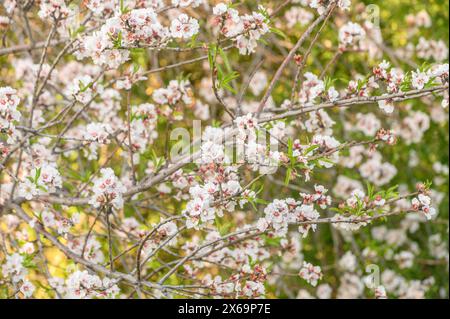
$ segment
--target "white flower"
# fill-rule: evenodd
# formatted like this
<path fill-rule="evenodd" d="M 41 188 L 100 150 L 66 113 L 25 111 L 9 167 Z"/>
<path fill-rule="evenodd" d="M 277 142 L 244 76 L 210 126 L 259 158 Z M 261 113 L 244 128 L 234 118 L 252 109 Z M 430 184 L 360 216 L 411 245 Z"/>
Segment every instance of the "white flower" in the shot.
<path fill-rule="evenodd" d="M 334 87 L 330 87 L 328 90 L 327 95 L 328 93 L 328 99 L 332 102 L 336 101 L 339 97 L 339 93 Z"/>
<path fill-rule="evenodd" d="M 423 194 L 419 194 L 417 198 L 413 198 L 412 201 L 412 208 L 416 211 L 422 212 L 426 218 L 427 220 L 431 220 L 433 216 L 435 216 L 437 212 L 435 208 L 431 207 L 431 198 L 428 196 Z"/>
<path fill-rule="evenodd" d="M 108 137 L 112 130 L 109 124 L 99 123 L 91 123 L 86 126 L 86 128 L 83 132 L 83 136 L 86 140 L 98 142 L 100 144 L 108 144 L 109 142 Z"/>
<path fill-rule="evenodd" d="M 27 273 L 27 269 L 23 266 L 24 258 L 23 256 L 17 253 L 14 253 L 14 254 L 6 256 L 6 262 L 3 264 L 2 269 L 2 273 L 4 277 L 10 277 L 13 282 L 16 283 L 24 279 L 24 278 Z"/>
<path fill-rule="evenodd" d="M 449 64 L 447 63 L 443 64 L 441 64 L 433 66 L 431 70 L 429 72 L 432 77 L 438 78 L 442 78 L 443 81 L 447 81 L 448 83 L 449 71 Z"/>
<path fill-rule="evenodd" d="M 342 44 L 346 46 L 347 45 L 353 45 L 364 38 L 366 34 L 364 30 L 360 25 L 356 23 L 348 22 L 348 23 L 341 27 L 339 31 L 339 39 L 341 43 Z"/>
<path fill-rule="evenodd" d="M 20 292 L 25 296 L 23 297 L 28 298 L 32 296 L 35 290 L 35 289 L 34 285 L 30 282 L 26 280 L 25 280 L 20 287 Z"/>
<path fill-rule="evenodd" d="M 221 27 L 220 32 L 225 36 L 229 38 L 235 38 L 236 44 L 240 54 L 245 55 L 255 52 L 257 46 L 257 42 L 261 37 L 263 35 L 270 31 L 270 29 L 264 16 L 260 13 L 254 12 L 250 15 L 239 16 L 239 12 L 235 9 L 229 8 L 224 4 L 218 4 L 213 10 L 213 12 L 216 16 L 214 20 L 214 25 L 218 25 Z"/>
<path fill-rule="evenodd" d="M 257 48 L 257 43 L 256 39 L 252 39 L 247 37 L 243 35 L 241 35 L 236 38 L 236 46 L 239 50 L 240 55 L 247 55 L 255 52 L 256 46 Z"/>
<path fill-rule="evenodd" d="M 394 259 L 398 264 L 400 269 L 410 268 L 413 266 L 414 262 L 414 255 L 412 252 L 408 251 L 401 251 L 401 252 L 395 255 L 394 258 Z"/>
<path fill-rule="evenodd" d="M 323 81 L 319 79 L 316 75 L 310 72 L 304 74 L 305 80 L 303 81 L 302 88 L 299 94 L 299 102 L 303 103 L 312 102 L 318 97 L 325 91 L 325 85 Z M 335 95 L 335 93 L 332 89 L 331 93 L 333 98 Z"/>
<path fill-rule="evenodd" d="M 333 291 L 330 285 L 328 284 L 322 284 L 317 287 L 317 297 L 320 299 L 330 299 Z"/>
<path fill-rule="evenodd" d="M 100 297 L 108 298 L 112 298 L 117 296 L 120 291 L 115 282 L 110 279 L 106 277 L 102 279 L 96 275 L 91 275 L 85 270 L 83 271 L 76 271 L 69 276 L 66 281 L 65 286 L 65 297 L 71 299 L 79 299 L 102 298 Z"/>
<path fill-rule="evenodd" d="M 394 111 L 394 105 L 391 101 L 387 99 L 383 99 L 383 100 L 378 101 L 378 105 L 380 109 L 382 109 L 385 113 L 390 114 Z"/>
<path fill-rule="evenodd" d="M 57 188 L 62 187 L 62 180 L 61 176 L 58 171 L 55 164 L 43 163 L 41 167 L 33 168 L 30 173 L 29 177 L 19 184 L 19 195 L 26 198 L 27 200 L 31 200 L 34 196 L 47 193 L 48 192 L 55 192 Z"/>
<path fill-rule="evenodd" d="M 186 104 L 190 104 L 192 101 L 190 97 L 190 85 L 189 81 L 182 80 L 180 81 L 175 80 L 171 80 L 166 88 L 161 88 L 154 91 L 152 95 L 153 100 L 158 104 L 164 105 L 165 104 L 174 105 L 181 100 L 183 102 Z"/>
<path fill-rule="evenodd" d="M 101 245 L 98 241 L 95 236 L 90 236 L 87 241 L 86 246 L 84 250 L 84 258 L 87 260 L 97 264 L 103 263 L 104 259 L 104 256 L 101 249 Z M 81 255 L 86 239 L 82 237 L 74 237 L 76 238 L 71 238 L 68 242 L 67 246 L 70 250 L 78 255 Z"/>
<path fill-rule="evenodd" d="M 269 227 L 269 224 L 265 218 L 261 218 L 259 219 L 258 220 L 256 226 L 260 232 L 265 232 L 268 227 Z"/>
<path fill-rule="evenodd" d="M 27 179 L 25 181 L 19 184 L 18 192 L 19 196 L 26 198 L 24 199 L 30 200 L 39 193 L 35 183 Z"/>
<path fill-rule="evenodd" d="M 314 232 L 317 228 L 317 224 L 313 224 L 309 222 L 319 219 L 320 215 L 316 210 L 315 210 L 313 205 L 302 205 L 297 207 L 294 211 L 294 215 L 296 219 L 295 222 L 303 223 L 305 224 L 300 224 L 298 229 L 299 233 L 303 235 L 302 237 L 305 238 L 308 234 L 308 233 L 311 228 Z"/>
<path fill-rule="evenodd" d="M 7 111 L 9 111 L 13 116 L 15 109 L 18 105 L 20 101 L 19 97 L 17 95 L 17 91 L 14 89 L 10 87 L 0 87 L 0 111 L 3 113 Z"/>
<path fill-rule="evenodd" d="M 29 242 L 26 243 L 20 248 L 20 252 L 23 253 L 28 254 L 28 255 L 32 254 L 35 250 L 33 243 Z"/>
<path fill-rule="evenodd" d="M 305 9 L 298 6 L 293 6 L 293 7 L 286 11 L 284 17 L 286 21 L 286 25 L 288 28 L 292 28 L 298 23 L 302 26 L 308 25 L 314 18 L 314 14 L 311 12 Z"/>
<path fill-rule="evenodd" d="M 333 223 L 332 222 L 333 227 L 346 231 L 355 231 L 359 229 L 364 226 L 366 226 L 369 221 L 364 221 L 369 218 L 369 216 L 365 214 L 360 216 L 350 216 L 346 217 L 342 215 L 338 214 L 337 214 L 331 218 Z"/>
<path fill-rule="evenodd" d="M 390 62 L 384 60 L 376 67 L 374 67 L 373 72 L 376 78 L 384 79 L 388 79 L 388 69 L 391 67 Z"/>
<path fill-rule="evenodd" d="M 304 261 L 301 269 L 299 272 L 299 276 L 303 279 L 305 280 L 314 287 L 316 286 L 318 282 L 322 277 L 323 275 L 320 266 L 314 266 L 310 263 L 308 263 Z"/>
<path fill-rule="evenodd" d="M 78 59 L 86 57 L 91 57 L 94 63 L 98 65 L 104 65 L 111 69 L 115 69 L 125 62 L 129 59 L 130 51 L 121 47 L 134 47 L 138 43 L 142 43 L 149 46 L 156 47 L 161 47 L 166 45 L 170 36 L 170 32 L 168 28 L 163 26 L 158 20 L 154 8 L 158 6 L 158 2 L 150 7 L 135 9 L 124 15 L 115 15 L 106 20 L 100 30 L 96 31 L 91 35 L 84 37 L 80 48 L 75 54 Z M 117 44 L 121 48 L 116 48 Z"/>
<path fill-rule="evenodd" d="M 312 144 L 317 144 L 326 148 L 327 149 L 333 149 L 337 148 L 340 144 L 340 142 L 335 139 L 335 138 L 331 136 L 321 135 L 315 135 L 313 138 Z"/>
<path fill-rule="evenodd" d="M 338 0 L 338 7 L 339 7 L 344 10 L 349 10 L 351 5 L 351 0 Z"/>
<path fill-rule="evenodd" d="M 258 297 L 265 294 L 265 288 L 263 284 L 263 283 L 252 281 L 247 281 L 242 289 L 242 292 L 245 296 L 250 297 Z"/>
<path fill-rule="evenodd" d="M 39 179 L 38 177 L 37 184 L 47 189 L 47 192 L 55 192 L 57 188 L 62 188 L 62 179 L 60 174 L 57 168 L 55 163 L 44 163 L 40 168 Z M 31 175 L 34 176 L 37 174 L 36 169 L 31 170 Z"/>
<path fill-rule="evenodd" d="M 268 82 L 267 76 L 265 72 L 261 71 L 257 71 L 254 75 L 249 85 L 250 88 L 252 92 L 255 96 L 257 96 L 262 93 L 266 86 Z"/>
<path fill-rule="evenodd" d="M 228 9 L 227 5 L 223 3 L 218 3 L 213 9 L 213 14 L 218 16 L 222 15 L 227 12 Z"/>
<path fill-rule="evenodd" d="M 384 200 L 379 194 L 374 200 L 373 202 L 375 206 L 384 206 L 386 202 L 385 198 Z"/>
<path fill-rule="evenodd" d="M 430 197 L 423 194 L 419 194 L 418 197 L 419 200 L 422 205 L 424 205 L 429 206 L 431 203 L 431 199 Z"/>
<path fill-rule="evenodd" d="M 18 135 L 18 133 L 15 126 L 15 122 L 18 122 L 21 118 L 21 113 L 16 109 L 20 101 L 16 90 L 10 87 L 0 87 L 0 134 L 5 133 L 8 137 L 7 143 L 12 144 Z"/>
<path fill-rule="evenodd" d="M 38 15 L 41 19 L 52 18 L 56 18 L 60 19 L 65 17 L 69 15 L 69 10 L 66 5 L 64 0 L 42 0 L 40 4 L 40 9 L 38 13 Z"/>
<path fill-rule="evenodd" d="M 376 287 L 375 290 L 375 295 L 376 299 L 387 299 L 387 296 L 385 287 L 380 285 L 381 286 Z"/>
<path fill-rule="evenodd" d="M 65 94 L 75 97 L 80 103 L 87 103 L 91 100 L 93 91 L 92 86 L 93 80 L 91 76 L 87 75 L 80 75 L 75 77 L 72 82 L 66 87 Z"/>
<path fill-rule="evenodd" d="M 425 85 L 426 84 L 427 84 L 430 79 L 428 75 L 426 73 L 422 72 L 414 72 L 413 70 L 412 75 L 412 81 L 411 83 L 413 88 L 419 90 L 423 89 Z"/>
<path fill-rule="evenodd" d="M 182 8 L 186 7 L 191 6 L 194 8 L 197 7 L 203 3 L 204 3 L 204 0 L 172 0 L 172 5 L 181 7 Z"/>
<path fill-rule="evenodd" d="M 177 19 L 173 20 L 172 20 L 170 29 L 172 37 L 179 38 L 188 39 L 192 37 L 194 35 L 198 33 L 199 29 L 199 25 L 197 20 L 188 16 L 185 14 L 181 14 Z"/>
<path fill-rule="evenodd" d="M 357 266 L 357 261 L 356 257 L 351 251 L 347 251 L 341 258 L 338 263 L 338 265 L 340 269 L 345 271 L 354 272 Z"/>
<path fill-rule="evenodd" d="M 115 1 L 113 0 L 86 0 L 85 4 L 96 16 L 100 16 L 107 13 L 107 12 L 111 12 L 114 11 L 115 5 Z"/>
<path fill-rule="evenodd" d="M 100 171 L 101 177 L 94 179 L 94 185 L 92 189 L 93 193 L 94 193 L 89 202 L 92 205 L 97 208 L 103 205 L 109 204 L 113 205 L 117 209 L 121 209 L 123 205 L 123 199 L 122 195 L 126 192 L 126 188 L 118 179 L 111 168 L 102 168 Z"/>

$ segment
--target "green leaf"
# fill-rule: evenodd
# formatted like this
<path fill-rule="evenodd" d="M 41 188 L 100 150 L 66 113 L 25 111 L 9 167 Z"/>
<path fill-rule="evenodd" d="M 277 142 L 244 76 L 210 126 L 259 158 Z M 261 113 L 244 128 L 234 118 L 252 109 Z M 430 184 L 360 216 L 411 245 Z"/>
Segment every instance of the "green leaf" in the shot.
<path fill-rule="evenodd" d="M 31 269 L 37 269 L 37 267 L 35 263 L 33 261 L 34 256 L 32 255 L 25 254 L 24 257 L 22 264 L 23 267 Z"/>
<path fill-rule="evenodd" d="M 288 156 L 291 157 L 293 153 L 293 143 L 292 138 L 289 138 L 287 144 L 288 142 Z"/>
<path fill-rule="evenodd" d="M 212 69 L 214 68 L 214 61 L 217 49 L 215 44 L 211 44 L 208 49 L 208 59 L 211 70 Z"/>
<path fill-rule="evenodd" d="M 261 37 L 258 41 L 265 45 L 269 45 L 269 44 L 265 39 Z"/>
<path fill-rule="evenodd" d="M 122 44 L 122 34 L 121 30 L 118 34 L 117 38 L 113 38 L 112 40 L 114 48 L 118 49 L 121 48 Z"/>
<path fill-rule="evenodd" d="M 197 41 L 196 41 L 198 37 L 198 34 L 194 34 L 196 35 L 193 35 L 188 45 L 188 47 L 192 48 L 196 46 L 197 45 Z"/>
<path fill-rule="evenodd" d="M 233 71 L 230 63 L 228 58 L 226 54 L 220 46 L 218 51 L 224 62 L 226 68 L 229 73 L 232 73 Z"/>
<path fill-rule="evenodd" d="M 234 94 L 237 94 L 236 90 L 231 87 L 228 83 L 224 83 L 226 84 L 222 84 L 221 87 Z"/>
<path fill-rule="evenodd" d="M 130 9 L 126 6 L 124 4 L 124 0 L 120 0 L 120 11 L 123 15 L 124 14 L 130 11 Z"/>
<path fill-rule="evenodd" d="M 332 164 L 334 165 L 336 163 L 334 162 L 330 159 L 325 157 L 323 157 L 318 160 L 320 161 Z"/>
<path fill-rule="evenodd" d="M 275 237 L 264 236 L 265 243 L 270 246 L 277 247 L 281 246 L 280 245 L 281 238 L 279 237 L 273 238 Z"/>
<path fill-rule="evenodd" d="M 290 184 L 289 183 L 292 171 L 292 168 L 288 167 L 290 168 L 287 168 L 287 170 L 284 183 L 286 186 Z"/>
<path fill-rule="evenodd" d="M 40 166 L 39 168 L 37 168 L 35 173 L 34 182 L 37 183 L 39 178 L 41 175 L 41 170 L 42 170 Z"/>
<path fill-rule="evenodd" d="M 268 205 L 269 203 L 269 202 L 259 198 L 255 198 L 254 201 L 255 202 L 258 204 Z"/>
<path fill-rule="evenodd" d="M 225 76 L 222 81 L 224 83 L 228 83 L 237 78 L 240 76 L 238 72 L 234 71 L 226 75 Z"/>
<path fill-rule="evenodd" d="M 372 200 L 373 198 L 374 192 L 374 188 L 368 181 L 366 184 L 367 188 L 367 192 L 369 200 Z"/>
<path fill-rule="evenodd" d="M 305 156 L 312 152 L 313 151 L 319 148 L 320 146 L 316 144 L 310 146 L 304 151 L 303 155 L 305 155 Z"/>
<path fill-rule="evenodd" d="M 271 27 L 269 28 L 270 32 L 271 32 L 275 34 L 281 38 L 283 39 L 287 39 L 287 35 L 281 30 L 277 28 L 273 27 Z"/>
<path fill-rule="evenodd" d="M 343 210 L 336 207 L 330 207 L 329 210 L 332 211 L 336 212 L 340 214 L 344 211 Z"/>
<path fill-rule="evenodd" d="M 222 76 L 222 72 L 218 72 L 219 88 L 223 88 L 235 94 L 236 94 L 236 92 L 229 84 L 231 81 L 239 77 L 240 76 L 238 72 L 234 71 L 233 72 Z"/>
<path fill-rule="evenodd" d="M 86 85 L 83 85 L 85 84 L 81 81 L 79 81 L 79 85 L 80 91 L 78 92 L 82 93 L 86 91 L 93 85 L 93 82 L 91 82 Z"/>

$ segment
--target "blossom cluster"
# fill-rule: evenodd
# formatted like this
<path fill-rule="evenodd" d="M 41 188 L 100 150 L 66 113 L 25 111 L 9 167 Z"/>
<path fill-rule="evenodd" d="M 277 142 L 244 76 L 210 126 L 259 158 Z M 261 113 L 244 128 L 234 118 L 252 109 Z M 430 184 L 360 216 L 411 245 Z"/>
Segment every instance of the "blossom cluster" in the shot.
<path fill-rule="evenodd" d="M 213 8 L 214 20 L 213 24 L 219 26 L 221 34 L 228 38 L 234 38 L 240 54 L 247 55 L 255 52 L 257 46 L 257 42 L 262 36 L 270 31 L 268 23 L 268 17 L 264 15 L 265 11 L 264 7 L 260 7 L 260 12 L 254 12 L 250 15 L 248 14 L 241 16 L 237 10 L 228 6 L 224 3 L 219 3 Z"/>
<path fill-rule="evenodd" d="M 29 200 L 35 196 L 47 193 L 54 193 L 57 189 L 62 187 L 62 179 L 60 174 L 55 164 L 44 163 L 41 167 L 32 169 L 29 176 L 19 185 L 19 194 L 25 198 Z"/>
<path fill-rule="evenodd" d="M 14 253 L 6 256 L 6 262 L 2 266 L 2 275 L 5 277 L 10 277 L 15 284 L 20 283 L 19 291 L 27 298 L 31 297 L 35 291 L 35 287 L 26 277 L 28 273 L 27 269 L 24 265 L 27 254 Z"/>
<path fill-rule="evenodd" d="M 215 168 L 213 163 L 212 166 L 206 165 L 204 171 L 205 180 L 203 185 L 195 185 L 189 188 L 189 193 L 192 199 L 187 203 L 186 208 L 183 212 L 186 216 L 186 226 L 189 228 L 198 227 L 199 223 L 207 223 L 213 221 L 217 216 L 222 218 L 224 210 L 228 212 L 233 212 L 236 205 L 236 199 L 227 200 L 230 198 L 237 195 L 242 189 L 239 182 L 238 176 L 236 173 L 236 168 L 231 166 Z"/>
<path fill-rule="evenodd" d="M 118 180 L 114 172 L 111 168 L 104 168 L 100 170 L 101 177 L 94 179 L 94 184 L 92 188 L 93 194 L 90 200 L 90 204 L 94 207 L 98 208 L 107 205 L 111 205 L 117 209 L 121 209 L 123 205 L 123 195 L 126 191 L 126 187 Z"/>
<path fill-rule="evenodd" d="M 19 106 L 20 101 L 16 90 L 10 87 L 0 87 L 0 132 L 7 135 L 7 143 L 12 144 L 17 137 L 18 137 L 19 133 L 16 129 L 15 124 L 17 122 L 21 119 L 21 113 L 17 109 L 18 104 Z"/>
<path fill-rule="evenodd" d="M 219 275 L 212 278 L 210 274 L 206 275 L 202 280 L 202 283 L 207 286 L 211 286 L 213 291 L 218 294 L 226 296 L 252 298 L 259 298 L 265 295 L 265 288 L 263 283 L 266 277 L 266 269 L 260 265 L 256 265 L 253 267 L 247 265 L 242 268 L 241 273 L 233 275 L 228 280 L 224 280 Z M 249 278 L 246 281 L 245 278 Z"/>
<path fill-rule="evenodd" d="M 29 1 L 4 0 L 0 6 L 1 59 L 0 108 L 0 236 L 3 248 L 0 252 L 0 298 L 265 298 L 405 298 L 448 297 L 448 152 L 448 129 L 449 79 L 447 30 L 448 18 L 436 11 L 449 6 L 442 3 L 412 8 L 401 2 L 369 4 L 356 0 L 314 0 L 264 1 L 264 7 L 256 1 L 154 0 L 51 0 Z"/>
<path fill-rule="evenodd" d="M 436 212 L 435 208 L 431 207 L 431 198 L 428 196 L 424 194 L 419 194 L 417 198 L 413 198 L 412 201 L 412 206 L 415 211 L 419 211 L 423 213 L 428 220 L 430 220 L 435 214 L 436 216 Z"/>
<path fill-rule="evenodd" d="M 305 237 L 307 236 L 310 229 L 315 230 L 318 225 L 313 222 L 321 216 L 319 214 L 315 209 L 313 205 L 304 204 L 291 198 L 283 200 L 275 200 L 267 206 L 264 210 L 265 217 L 258 219 L 257 226 L 260 231 L 264 231 L 269 227 L 273 228 L 274 235 L 281 237 L 285 237 L 288 231 L 288 226 L 291 224 L 300 224 L 298 230 Z"/>
<path fill-rule="evenodd" d="M 323 277 L 322 271 L 320 266 L 315 266 L 310 263 L 304 261 L 302 267 L 299 272 L 299 276 L 310 284 L 315 287 L 320 279 Z"/>
<path fill-rule="evenodd" d="M 63 279 L 56 277 L 52 278 L 51 285 L 60 294 L 65 298 L 72 299 L 82 299 L 107 298 L 113 298 L 117 297 L 120 291 L 115 281 L 109 278 L 105 277 L 102 280 L 99 276 L 91 274 L 85 270 L 83 271 L 75 271 L 64 281 Z"/>

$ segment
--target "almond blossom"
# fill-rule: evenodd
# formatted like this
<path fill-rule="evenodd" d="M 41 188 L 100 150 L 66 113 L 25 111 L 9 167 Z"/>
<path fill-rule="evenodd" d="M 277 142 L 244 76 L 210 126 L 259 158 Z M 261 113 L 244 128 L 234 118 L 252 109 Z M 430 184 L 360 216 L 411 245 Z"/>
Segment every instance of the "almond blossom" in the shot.
<path fill-rule="evenodd" d="M 101 177 L 94 179 L 93 193 L 94 193 L 89 202 L 93 207 L 98 208 L 101 206 L 110 204 L 117 209 L 122 208 L 123 204 L 123 193 L 127 190 L 120 181 L 119 181 L 111 168 L 104 168 L 100 170 Z"/>
<path fill-rule="evenodd" d="M 179 38 L 188 39 L 198 33 L 199 27 L 197 19 L 191 18 L 185 14 L 181 14 L 177 19 L 172 21 L 170 29 L 171 32 L 171 36 L 175 38 Z"/>
<path fill-rule="evenodd" d="M 315 266 L 310 263 L 304 261 L 301 269 L 299 273 L 299 276 L 312 286 L 315 287 L 320 279 L 322 279 L 323 275 L 320 266 Z"/>
<path fill-rule="evenodd" d="M 406 1 L 316 0 L 271 1 L 137 0 L 51 0 L 29 1 L 3 0 L 0 5 L 1 61 L 0 105 L 0 298 L 139 299 L 370 298 L 448 298 L 448 108 L 449 100 L 448 1 L 412 5 Z"/>

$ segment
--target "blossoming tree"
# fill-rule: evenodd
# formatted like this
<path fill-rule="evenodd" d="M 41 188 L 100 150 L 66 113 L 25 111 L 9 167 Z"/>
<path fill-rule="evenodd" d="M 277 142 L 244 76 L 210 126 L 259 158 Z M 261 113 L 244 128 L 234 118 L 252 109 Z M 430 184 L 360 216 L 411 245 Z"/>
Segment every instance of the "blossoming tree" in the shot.
<path fill-rule="evenodd" d="M 0 298 L 401 298 L 448 297 L 448 81 L 448 2 L 434 1 L 413 7 L 405 0 L 374 3 L 352 0 L 221 1 L 209 0 L 4 0 L 0 12 L 0 269 Z"/>

